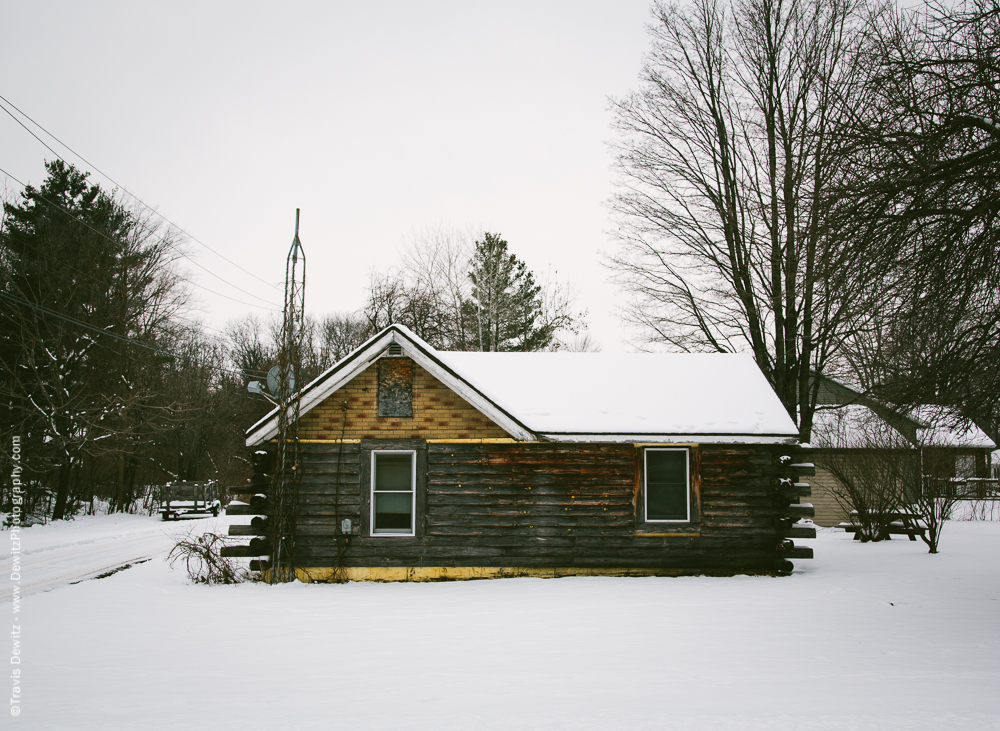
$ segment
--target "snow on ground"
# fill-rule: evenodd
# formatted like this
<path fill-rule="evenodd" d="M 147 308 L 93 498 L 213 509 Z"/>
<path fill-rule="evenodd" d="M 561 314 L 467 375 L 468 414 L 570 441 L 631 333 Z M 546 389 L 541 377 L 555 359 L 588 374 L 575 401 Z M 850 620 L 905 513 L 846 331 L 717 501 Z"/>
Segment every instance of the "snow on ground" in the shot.
<path fill-rule="evenodd" d="M 123 566 L 163 555 L 188 531 L 211 529 L 215 519 L 208 518 L 162 522 L 160 518 L 119 513 L 114 514 L 87 516 L 70 521 L 58 521 L 45 525 L 36 525 L 20 531 L 22 577 L 20 589 L 22 595 L 33 594 L 94 577 Z M 7 532 L 0 532 L 0 565 L 10 567 L 12 545 Z M 13 587 L 12 582 L 0 584 L 0 599 L 11 598 Z"/>
<path fill-rule="evenodd" d="M 999 729 L 1000 721 L 1000 523 L 960 522 L 947 525 L 939 556 L 908 540 L 860 545 L 841 532 L 824 531 L 814 543 L 817 559 L 797 562 L 792 577 L 516 579 L 428 584 L 375 584 L 206 587 L 193 584 L 158 558 L 105 578 L 58 588 L 22 599 L 22 713 L 4 728 L 51 729 L 730 729 Z M 21 535 L 27 549 L 45 533 L 32 528 Z"/>

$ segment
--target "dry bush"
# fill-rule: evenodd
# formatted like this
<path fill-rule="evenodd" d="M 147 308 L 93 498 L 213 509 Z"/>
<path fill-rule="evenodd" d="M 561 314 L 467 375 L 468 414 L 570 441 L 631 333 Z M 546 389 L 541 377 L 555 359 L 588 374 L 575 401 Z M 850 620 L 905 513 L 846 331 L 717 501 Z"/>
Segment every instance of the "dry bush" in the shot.
<path fill-rule="evenodd" d="M 835 476 L 834 497 L 860 529 L 858 536 L 863 542 L 885 540 L 890 537 L 889 528 L 897 513 L 904 509 L 919 482 L 919 454 L 905 438 L 882 418 L 866 406 L 852 404 L 817 412 L 814 430 L 814 446 L 822 449 L 815 460 Z"/>
<path fill-rule="evenodd" d="M 168 555 L 168 559 L 172 567 L 179 562 L 183 563 L 191 580 L 196 583 L 211 585 L 222 584 L 237 584 L 260 579 L 256 573 L 250 571 L 235 560 L 221 555 L 221 548 L 229 544 L 225 536 L 212 533 L 205 533 L 197 536 L 189 535 L 174 546 Z"/>

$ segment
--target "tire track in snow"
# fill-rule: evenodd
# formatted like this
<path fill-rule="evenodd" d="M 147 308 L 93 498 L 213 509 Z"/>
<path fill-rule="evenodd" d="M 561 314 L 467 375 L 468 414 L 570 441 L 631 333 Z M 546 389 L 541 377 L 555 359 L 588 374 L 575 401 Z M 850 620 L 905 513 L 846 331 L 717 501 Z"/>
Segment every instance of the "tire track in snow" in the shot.
<path fill-rule="evenodd" d="M 32 536 L 28 531 L 22 532 L 21 571 L 20 595 L 24 596 L 91 579 L 109 571 L 166 554 L 185 532 L 175 523 L 169 530 L 162 523 L 137 532 L 126 528 L 125 536 L 110 534 L 82 538 L 75 536 L 66 541 L 34 547 L 30 546 Z M 0 587 L 0 601 L 13 595 L 13 585 L 7 583 Z M 4 565 L 10 566 L 10 554 L 8 550 L 0 559 Z"/>

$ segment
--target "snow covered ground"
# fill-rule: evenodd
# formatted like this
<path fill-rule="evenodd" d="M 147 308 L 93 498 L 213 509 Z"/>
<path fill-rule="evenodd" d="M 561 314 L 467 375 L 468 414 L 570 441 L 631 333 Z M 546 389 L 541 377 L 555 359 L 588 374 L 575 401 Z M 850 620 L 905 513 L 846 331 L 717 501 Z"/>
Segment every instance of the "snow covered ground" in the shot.
<path fill-rule="evenodd" d="M 70 521 L 58 521 L 44 526 L 38 525 L 21 531 L 21 574 L 20 591 L 23 596 L 86 580 L 137 562 L 143 562 L 165 554 L 184 535 L 193 530 L 205 530 L 216 524 L 209 518 L 166 522 L 143 515 L 113 514 L 89 516 Z M 11 566 L 11 541 L 3 540 L 0 544 L 0 566 Z M 12 583 L 6 582 L 0 585 L 0 599 L 10 599 L 13 588 Z M 6 539 L 6 531 L 0 535 Z"/>
<path fill-rule="evenodd" d="M 1000 729 L 1000 523 L 956 522 L 946 526 L 940 555 L 927 555 L 925 545 L 904 540 L 862 545 L 840 532 L 823 532 L 814 543 L 817 559 L 797 562 L 792 577 L 517 579 L 430 584 L 380 584 L 196 587 L 159 557 L 109 576 L 26 596 L 21 602 L 21 715 L 6 721 L 3 728 L 48 729 L 761 729 Z M 157 519 L 130 518 L 115 528 L 99 518 L 28 529 L 21 534 L 26 557 L 48 545 L 63 547 L 70 532 L 83 547 L 88 532 L 110 534 L 120 529 L 123 541 L 164 531 Z M 23 582 L 34 581 L 26 559 Z"/>

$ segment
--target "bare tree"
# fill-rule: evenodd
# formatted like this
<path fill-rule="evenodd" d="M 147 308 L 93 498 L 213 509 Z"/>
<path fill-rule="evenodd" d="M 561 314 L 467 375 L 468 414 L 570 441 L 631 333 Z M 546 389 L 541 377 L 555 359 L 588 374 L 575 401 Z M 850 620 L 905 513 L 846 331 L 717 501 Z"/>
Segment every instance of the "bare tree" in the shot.
<path fill-rule="evenodd" d="M 568 352 L 598 352 L 602 349 L 600 343 L 593 338 L 589 332 L 585 331 L 571 339 L 562 340 L 557 343 L 556 350 Z"/>
<path fill-rule="evenodd" d="M 634 296 L 624 315 L 647 339 L 683 350 L 750 351 L 807 440 L 816 400 L 812 372 L 823 372 L 852 322 L 873 301 L 872 264 L 827 222 L 829 192 L 843 175 L 842 141 L 832 132 L 858 101 L 856 51 L 864 6 L 854 0 L 696 0 L 689 6 L 654 5 L 653 45 L 644 62 L 642 89 L 614 103 L 617 133 L 618 191 L 612 203 L 621 249 L 609 260 L 622 287 Z"/>
<path fill-rule="evenodd" d="M 345 357 L 351 352 L 364 343 L 368 336 L 364 323 L 359 316 L 349 313 L 336 313 L 322 317 L 318 324 L 319 334 L 319 348 L 322 355 L 320 370 L 324 370 Z"/>
<path fill-rule="evenodd" d="M 260 379 L 277 361 L 277 344 L 278 326 L 275 319 L 269 324 L 256 315 L 250 314 L 226 324 L 224 332 L 228 345 L 228 356 L 231 366 L 242 372 L 247 380 Z"/>
<path fill-rule="evenodd" d="M 1000 87 L 1000 4 L 995 0 L 969 0 L 953 6 L 935 3 L 881 15 L 869 28 L 862 82 L 866 101 L 842 130 L 851 137 L 852 163 L 839 188 L 833 223 L 866 248 L 890 253 L 895 263 L 878 312 L 846 342 L 853 366 L 874 390 L 898 404 L 951 403 L 1000 438 L 1000 295 L 1000 198 Z"/>
<path fill-rule="evenodd" d="M 475 240 L 482 235 L 482 231 L 472 227 L 463 230 L 455 227 L 441 225 L 412 232 L 401 251 L 401 275 L 411 289 L 421 292 L 437 305 L 440 323 L 440 341 L 434 345 L 447 350 L 470 350 L 476 338 L 463 306 L 470 296 L 471 288 L 468 273 Z"/>

